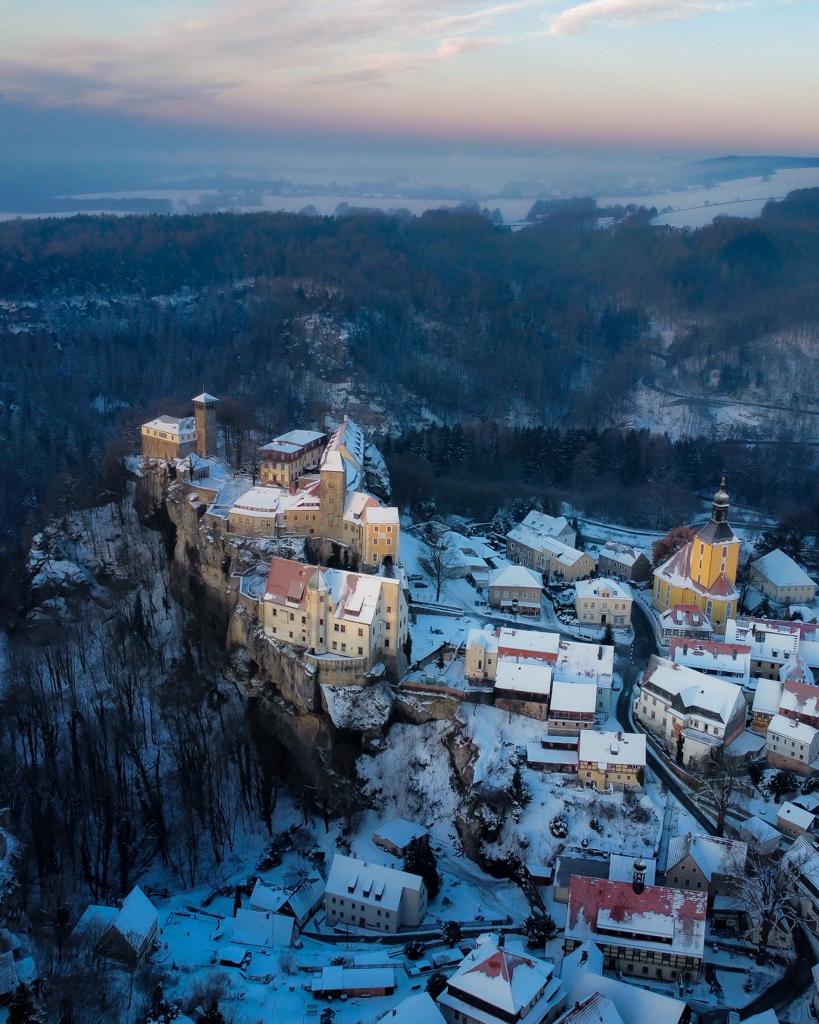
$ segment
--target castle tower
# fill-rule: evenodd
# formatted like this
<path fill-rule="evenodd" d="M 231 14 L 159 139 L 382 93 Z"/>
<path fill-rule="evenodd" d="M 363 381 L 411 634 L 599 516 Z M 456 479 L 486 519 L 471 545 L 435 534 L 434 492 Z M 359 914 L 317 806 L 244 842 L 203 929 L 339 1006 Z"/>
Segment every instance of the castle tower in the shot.
<path fill-rule="evenodd" d="M 217 435 L 216 412 L 215 407 L 218 399 L 208 393 L 204 392 L 193 399 L 197 432 L 196 449 L 197 454 L 202 457 L 208 457 L 216 455 L 217 447 Z"/>

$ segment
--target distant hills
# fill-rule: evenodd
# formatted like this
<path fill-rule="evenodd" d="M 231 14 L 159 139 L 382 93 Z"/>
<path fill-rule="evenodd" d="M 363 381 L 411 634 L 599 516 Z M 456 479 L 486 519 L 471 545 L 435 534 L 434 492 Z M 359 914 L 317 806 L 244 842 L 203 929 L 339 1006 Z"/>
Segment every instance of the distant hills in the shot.
<path fill-rule="evenodd" d="M 704 185 L 714 184 L 719 182 L 750 177 L 766 176 L 782 170 L 819 167 L 819 156 L 811 157 L 798 157 L 778 155 L 753 155 L 747 156 L 730 155 L 696 161 L 684 167 L 688 180 Z"/>

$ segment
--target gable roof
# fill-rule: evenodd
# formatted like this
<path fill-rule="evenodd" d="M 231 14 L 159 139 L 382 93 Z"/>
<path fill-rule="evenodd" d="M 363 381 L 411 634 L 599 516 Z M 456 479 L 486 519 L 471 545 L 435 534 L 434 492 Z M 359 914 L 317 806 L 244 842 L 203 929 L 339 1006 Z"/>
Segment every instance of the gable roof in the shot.
<path fill-rule="evenodd" d="M 700 834 L 693 834 L 689 832 L 671 839 L 669 843 L 667 862 L 667 872 L 690 855 L 701 871 L 706 879 L 710 882 L 715 874 L 724 875 L 736 875 L 744 870 L 747 857 L 747 844 L 743 842 Z"/>
<path fill-rule="evenodd" d="M 776 587 L 816 587 L 816 582 L 788 555 L 782 550 L 777 548 L 758 559 L 753 565 L 753 569 L 767 581 Z"/>
<path fill-rule="evenodd" d="M 111 923 L 111 928 L 117 931 L 134 950 L 139 951 L 144 943 L 156 927 L 158 919 L 157 910 L 139 886 L 135 886 L 126 897 Z"/>
<path fill-rule="evenodd" d="M 673 586 L 691 589 L 701 594 L 722 599 L 734 598 L 739 596 L 735 587 L 724 572 L 719 575 L 711 585 L 707 587 L 693 579 L 691 568 L 691 558 L 693 551 L 693 541 L 688 541 L 654 571 L 654 575 L 662 578 Z"/>
<path fill-rule="evenodd" d="M 398 911 L 404 889 L 420 892 L 424 884 L 420 876 L 381 865 L 367 862 L 340 854 L 335 854 L 326 885 L 326 894 L 340 896 L 347 900 L 353 899 L 357 901 Z"/>
<path fill-rule="evenodd" d="M 657 692 L 671 699 L 675 706 L 687 710 L 697 710 L 719 719 L 725 725 L 746 705 L 740 687 L 719 677 L 706 675 L 656 655 L 651 655 L 641 685 L 647 686 L 650 692 Z"/>
<path fill-rule="evenodd" d="M 599 992 L 594 992 L 581 1002 L 578 1002 L 558 1020 L 558 1024 L 623 1024 L 623 1019 L 610 999 Z"/>
<path fill-rule="evenodd" d="M 600 935 L 602 941 L 624 947 L 641 948 L 659 948 L 668 953 L 703 957 L 707 901 L 707 893 L 674 889 L 662 886 L 648 886 L 638 895 L 629 883 L 574 876 L 570 881 L 568 905 L 565 933 L 566 937 L 583 941 Z"/>
<path fill-rule="evenodd" d="M 300 605 L 307 589 L 319 571 L 317 567 L 287 559 L 276 557 L 271 560 L 265 592 L 265 596 L 269 595 L 272 600 L 278 604 L 287 604 Z"/>

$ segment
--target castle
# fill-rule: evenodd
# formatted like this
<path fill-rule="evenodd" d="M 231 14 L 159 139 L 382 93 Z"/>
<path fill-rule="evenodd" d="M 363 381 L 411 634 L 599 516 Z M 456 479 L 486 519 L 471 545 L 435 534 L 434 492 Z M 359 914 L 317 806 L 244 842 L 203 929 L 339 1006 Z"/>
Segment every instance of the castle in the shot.
<path fill-rule="evenodd" d="M 714 496 L 710 520 L 696 532 L 693 538 L 671 556 L 654 571 L 652 604 L 655 609 L 662 611 L 678 606 L 696 606 L 710 621 L 714 633 L 724 634 L 727 622 L 736 612 L 739 596 L 736 586 L 740 548 L 740 541 L 728 523 L 729 501 L 723 476 L 720 488 Z"/>
<path fill-rule="evenodd" d="M 344 552 L 345 565 L 371 572 L 398 562 L 400 535 L 398 509 L 386 506 L 363 489 L 366 440 L 360 428 L 346 416 L 331 436 L 316 431 L 293 430 L 258 448 L 260 483 L 229 499 L 226 515 L 228 532 L 241 536 L 279 537 L 293 536 L 333 542 Z M 216 455 L 216 398 L 204 392 L 193 400 L 195 417 L 160 416 L 141 427 L 143 458 L 177 462 L 195 454 L 205 461 Z M 209 461 L 194 466 L 191 459 L 187 474 L 202 494 L 208 492 Z M 225 480 L 213 485 L 211 509 L 224 504 Z"/>

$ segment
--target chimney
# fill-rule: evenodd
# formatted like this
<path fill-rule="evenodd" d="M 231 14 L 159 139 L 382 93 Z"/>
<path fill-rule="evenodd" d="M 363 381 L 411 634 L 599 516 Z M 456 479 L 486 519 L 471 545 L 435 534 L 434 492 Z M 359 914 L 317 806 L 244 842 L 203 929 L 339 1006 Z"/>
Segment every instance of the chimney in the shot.
<path fill-rule="evenodd" d="M 602 651 L 603 649 L 601 644 L 598 648 L 598 660 L 602 660 L 603 654 L 602 656 Z"/>
<path fill-rule="evenodd" d="M 685 642 L 683 648 L 683 654 L 686 655 L 688 654 L 688 646 L 687 642 Z"/>
<path fill-rule="evenodd" d="M 633 868 L 633 891 L 639 895 L 644 891 L 645 885 L 645 879 L 647 868 L 646 864 L 641 858 L 634 861 Z"/>
<path fill-rule="evenodd" d="M 497 945 L 499 949 L 503 949 L 505 946 L 505 933 L 500 933 L 499 938 Z"/>

